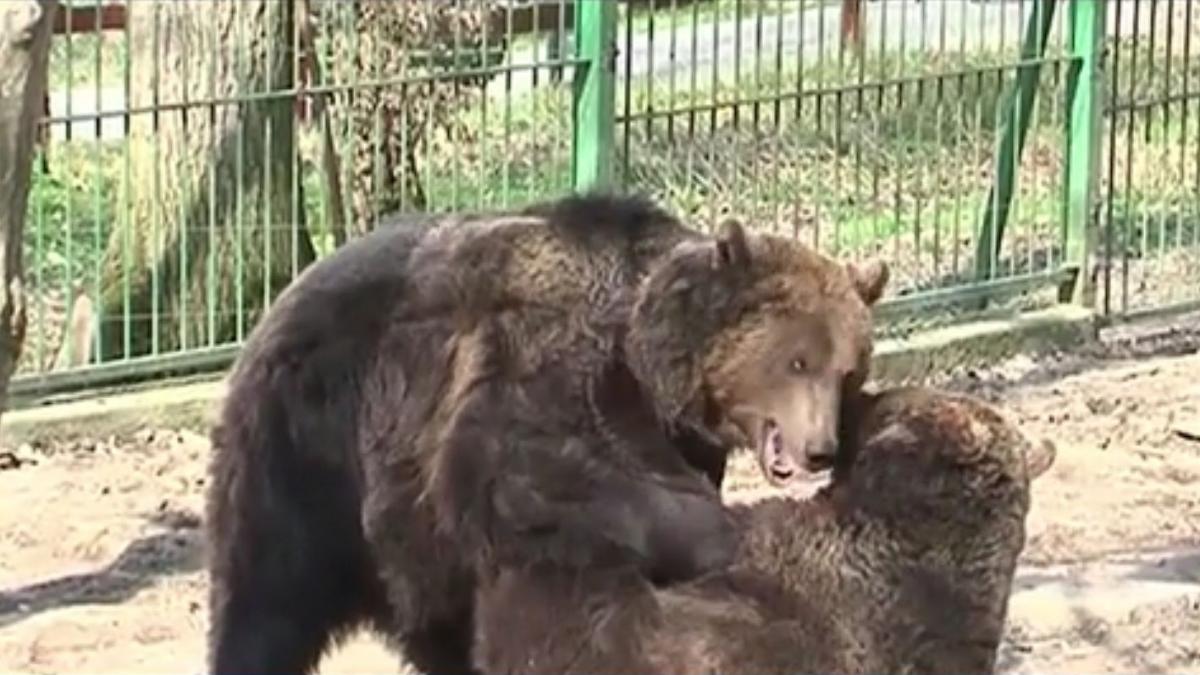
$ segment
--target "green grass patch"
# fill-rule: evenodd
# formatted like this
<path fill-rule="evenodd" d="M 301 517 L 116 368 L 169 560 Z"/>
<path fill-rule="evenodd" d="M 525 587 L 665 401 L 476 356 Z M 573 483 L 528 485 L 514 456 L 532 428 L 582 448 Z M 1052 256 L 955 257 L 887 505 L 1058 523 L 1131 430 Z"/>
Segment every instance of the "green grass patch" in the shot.
<path fill-rule="evenodd" d="M 633 86 L 628 102 L 622 93 L 616 109 L 633 111 L 630 120 L 617 125 L 618 173 L 627 185 L 653 193 L 684 213 L 701 216 L 706 207 L 769 215 L 801 205 L 818 207 L 836 226 L 846 245 L 856 249 L 906 230 L 908 221 L 922 221 L 919 211 L 954 206 L 960 213 L 978 207 L 978 193 L 989 185 L 987 170 L 995 133 L 995 111 L 1004 91 L 1004 79 L 984 77 L 938 78 L 950 62 L 983 69 L 1000 61 L 998 54 L 913 58 L 905 65 L 913 81 L 826 95 L 794 94 L 834 85 L 843 74 L 825 64 L 765 73 L 755 80 L 700 82 L 695 90 L 670 89 L 662 79 Z M 569 187 L 570 100 L 567 88 L 549 87 L 505 102 L 489 101 L 485 120 L 482 108 L 463 109 L 459 122 L 469 130 L 471 152 L 463 153 L 463 143 L 447 143 L 443 153 L 431 153 L 430 193 L 438 207 L 523 202 L 523 197 L 556 194 Z M 1054 147 L 1062 130 L 1061 82 L 1048 77 L 1040 101 L 1035 146 Z M 878 65 L 868 61 L 863 70 L 870 72 Z M 976 197 L 964 200 L 964 190 Z"/>
<path fill-rule="evenodd" d="M 36 161 L 31 183 L 30 204 L 25 235 L 25 262 L 27 278 L 37 287 L 62 287 L 91 278 L 102 255 L 116 215 L 121 183 L 121 144 L 54 144 L 46 161 Z"/>

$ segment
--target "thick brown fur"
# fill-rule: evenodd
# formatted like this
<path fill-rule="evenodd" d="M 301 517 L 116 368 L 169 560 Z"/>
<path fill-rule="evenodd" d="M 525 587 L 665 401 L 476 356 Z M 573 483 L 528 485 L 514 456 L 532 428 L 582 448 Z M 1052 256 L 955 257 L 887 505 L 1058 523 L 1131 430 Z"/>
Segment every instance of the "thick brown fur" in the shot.
<path fill-rule="evenodd" d="M 440 216 L 387 225 L 308 268 L 280 297 L 250 337 L 230 379 L 228 395 L 216 430 L 207 520 L 211 549 L 210 669 L 216 672 L 311 672 L 332 641 L 364 623 L 389 637 L 424 672 L 468 672 L 474 576 L 481 565 L 544 564 L 567 570 L 629 570 L 659 584 L 684 580 L 727 563 L 737 542 L 717 494 L 729 450 L 749 438 L 728 415 L 740 403 L 732 375 L 711 368 L 715 354 L 754 365 L 754 345 L 773 335 L 766 314 L 788 320 L 789 304 L 825 314 L 808 318 L 827 344 L 811 378 L 824 418 L 836 418 L 845 380 L 859 383 L 870 347 L 868 307 L 886 280 L 886 268 L 855 269 L 815 255 L 799 245 L 745 235 L 736 224 L 721 238 L 702 237 L 643 200 L 588 195 L 541 205 L 517 213 Z M 799 395 L 795 419 L 812 414 Z M 759 349 L 758 362 L 776 357 Z"/>
<path fill-rule="evenodd" d="M 631 571 L 624 576 L 569 575 L 553 569 L 508 567 L 481 581 L 477 597 L 476 665 L 487 672 L 688 673 L 981 673 L 993 671 L 1017 559 L 1023 547 L 1031 481 L 1051 467 L 1055 454 L 1052 443 L 1033 444 L 991 407 L 975 398 L 904 387 L 868 399 L 830 486 L 808 502 L 776 497 L 753 505 L 732 507 L 745 530 L 739 561 L 728 570 L 665 589 L 653 589 Z"/>

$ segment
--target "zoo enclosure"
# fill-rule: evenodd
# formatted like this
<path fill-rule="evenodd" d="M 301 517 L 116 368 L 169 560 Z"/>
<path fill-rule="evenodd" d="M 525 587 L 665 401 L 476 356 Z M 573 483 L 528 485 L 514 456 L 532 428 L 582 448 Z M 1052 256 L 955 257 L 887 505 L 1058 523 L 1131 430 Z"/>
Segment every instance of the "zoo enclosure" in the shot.
<path fill-rule="evenodd" d="M 841 40 L 838 7 L 818 0 L 569 0 L 345 3 L 326 0 L 170 0 L 129 3 L 118 22 L 111 7 L 65 3 L 51 60 L 51 92 L 27 235 L 30 331 L 13 395 L 29 397 L 132 378 L 224 367 L 275 294 L 309 262 L 397 213 L 515 205 L 605 183 L 648 192 L 702 228 L 735 213 L 752 227 L 794 235 L 840 257 L 883 256 L 894 268 L 890 296 L 880 309 L 882 331 L 901 331 L 988 311 L 1018 311 L 1060 302 L 1083 303 L 1114 319 L 1193 306 L 1200 300 L 1200 67 L 1192 53 L 1200 32 L 1200 0 L 872 1 L 858 45 Z"/>

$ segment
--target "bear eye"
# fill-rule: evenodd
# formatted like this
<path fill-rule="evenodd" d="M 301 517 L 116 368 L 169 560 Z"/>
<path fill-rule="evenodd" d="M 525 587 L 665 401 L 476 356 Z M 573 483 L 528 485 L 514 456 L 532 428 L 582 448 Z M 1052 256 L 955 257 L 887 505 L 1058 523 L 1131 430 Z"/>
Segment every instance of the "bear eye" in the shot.
<path fill-rule="evenodd" d="M 797 373 L 803 373 L 807 371 L 807 361 L 802 357 L 796 357 L 791 361 L 790 366 L 791 370 Z"/>

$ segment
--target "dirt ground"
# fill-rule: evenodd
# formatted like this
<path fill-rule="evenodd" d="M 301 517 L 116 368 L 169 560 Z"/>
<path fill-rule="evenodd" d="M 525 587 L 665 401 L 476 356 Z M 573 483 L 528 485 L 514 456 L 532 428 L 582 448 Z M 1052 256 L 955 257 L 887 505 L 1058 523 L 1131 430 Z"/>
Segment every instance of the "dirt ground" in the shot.
<path fill-rule="evenodd" d="M 949 374 L 942 386 L 971 391 L 998 402 L 1031 433 L 1051 437 L 1059 447 L 1057 464 L 1035 487 L 1028 542 L 1012 596 L 1008 636 L 1001 650 L 1001 669 L 1007 672 L 1200 672 L 1200 354 L 1200 330 L 1133 349 L 1107 344 L 1085 353 L 1010 361 L 986 371 Z M 0 671 L 9 673 L 112 672 L 200 672 L 203 665 L 206 593 L 200 522 L 208 445 L 202 433 L 186 430 L 148 430 L 132 438 L 92 440 L 12 451 L 0 477 Z M 322 672 L 399 672 L 400 663 L 369 636 L 360 636 L 325 659 Z M 746 461 L 739 460 L 727 484 L 730 499 L 752 499 L 767 493 Z"/>

